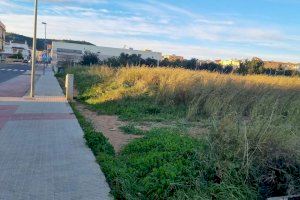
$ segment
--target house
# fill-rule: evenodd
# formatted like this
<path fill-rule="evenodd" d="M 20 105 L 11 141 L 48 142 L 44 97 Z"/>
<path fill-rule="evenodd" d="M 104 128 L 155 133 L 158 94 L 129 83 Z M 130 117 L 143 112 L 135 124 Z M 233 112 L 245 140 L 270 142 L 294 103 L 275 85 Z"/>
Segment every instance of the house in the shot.
<path fill-rule="evenodd" d="M 4 58 L 7 58 L 13 55 L 20 54 L 22 54 L 24 60 L 29 60 L 31 55 L 29 47 L 26 41 L 25 42 L 24 44 L 17 43 L 13 43 L 11 40 L 9 43 L 5 44 L 4 48 L 4 52 L 3 53 Z"/>
<path fill-rule="evenodd" d="M 0 62 L 2 59 L 2 53 L 4 50 L 5 42 L 5 38 L 6 28 L 4 24 L 0 21 Z"/>
<path fill-rule="evenodd" d="M 109 58 L 115 57 L 119 57 L 122 53 L 131 55 L 135 54 L 137 55 L 141 55 L 141 58 L 145 59 L 149 58 L 157 60 L 159 64 L 159 62 L 162 58 L 162 54 L 159 52 L 155 52 L 148 50 L 144 51 L 140 50 L 135 50 L 131 48 L 130 49 L 122 48 L 118 48 L 106 47 L 90 45 L 71 43 L 63 42 L 52 42 L 51 56 L 52 60 L 51 62 L 53 65 L 57 65 L 61 62 L 68 62 L 79 63 L 82 58 L 83 55 L 85 51 L 91 52 L 97 54 L 99 59 L 101 60 L 105 60 Z"/>
<path fill-rule="evenodd" d="M 242 63 L 238 60 L 233 59 L 229 60 L 223 60 L 219 61 L 219 64 L 223 66 L 223 67 L 228 66 L 233 66 L 231 67 L 236 68 L 240 67 L 240 63 Z"/>
<path fill-rule="evenodd" d="M 183 56 L 178 56 L 174 54 L 170 55 L 165 55 L 164 54 L 163 59 L 166 59 L 170 61 L 178 61 L 176 60 L 183 61 L 184 60 Z"/>
<path fill-rule="evenodd" d="M 300 72 L 300 63 L 296 64 L 295 63 L 294 70 L 295 70 L 299 72 Z"/>

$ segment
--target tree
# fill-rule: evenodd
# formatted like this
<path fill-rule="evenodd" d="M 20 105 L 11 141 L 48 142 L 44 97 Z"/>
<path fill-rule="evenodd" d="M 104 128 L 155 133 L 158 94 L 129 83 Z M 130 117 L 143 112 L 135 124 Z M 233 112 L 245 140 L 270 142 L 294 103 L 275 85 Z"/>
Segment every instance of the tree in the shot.
<path fill-rule="evenodd" d="M 141 59 L 141 54 L 136 55 L 138 54 L 133 54 L 129 56 L 129 63 L 127 64 L 131 65 L 135 65 L 134 66 L 140 65 L 141 61 L 142 57 Z"/>
<path fill-rule="evenodd" d="M 253 60 L 247 62 L 248 67 L 249 71 L 249 74 L 260 74 L 264 72 L 264 63 L 261 59 L 255 58 L 251 59 Z"/>
<path fill-rule="evenodd" d="M 227 66 L 225 66 L 223 70 L 223 73 L 228 74 L 230 74 L 233 70 L 233 66 L 229 65 Z"/>
<path fill-rule="evenodd" d="M 84 65 L 89 65 L 98 64 L 99 62 L 99 60 L 98 55 L 89 51 L 85 51 L 83 56 L 82 59 L 81 64 Z"/>
<path fill-rule="evenodd" d="M 17 59 L 24 59 L 22 54 L 23 53 L 19 52 L 18 53 L 11 56 L 8 58 Z"/>
<path fill-rule="evenodd" d="M 250 61 L 247 60 L 243 62 L 241 62 L 240 66 L 236 71 L 237 73 L 243 75 L 247 75 L 249 71 L 248 62 Z"/>
<path fill-rule="evenodd" d="M 104 61 L 104 64 L 109 65 L 107 66 L 114 67 L 115 68 L 120 67 L 121 64 L 120 63 L 118 58 L 116 57 L 110 57 L 112 58 L 108 58 L 108 59 Z"/>
<path fill-rule="evenodd" d="M 121 53 L 119 57 L 119 61 L 122 66 L 124 67 L 128 65 L 129 65 L 129 58 L 130 58 L 129 54 Z"/>
<path fill-rule="evenodd" d="M 184 67 L 188 69 L 196 69 L 197 63 L 197 59 L 193 58 L 189 60 L 184 60 L 183 64 L 183 68 Z"/>
<path fill-rule="evenodd" d="M 164 58 L 160 63 L 160 66 L 166 67 L 170 66 L 174 66 L 172 64 L 168 59 Z"/>
<path fill-rule="evenodd" d="M 202 64 L 197 68 L 200 70 L 207 70 L 213 72 L 222 72 L 223 70 L 222 66 L 219 64 L 212 62 L 208 63 L 204 63 Z"/>
<path fill-rule="evenodd" d="M 143 64 L 147 66 L 152 67 L 157 66 L 157 60 L 156 60 L 152 58 L 147 58 L 146 60 L 142 60 L 142 63 L 140 64 Z"/>

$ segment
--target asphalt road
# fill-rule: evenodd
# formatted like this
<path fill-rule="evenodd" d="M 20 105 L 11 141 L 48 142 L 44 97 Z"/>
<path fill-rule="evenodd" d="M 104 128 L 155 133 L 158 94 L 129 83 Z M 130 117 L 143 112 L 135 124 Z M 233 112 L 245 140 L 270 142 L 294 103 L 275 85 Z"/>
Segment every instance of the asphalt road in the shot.
<path fill-rule="evenodd" d="M 0 63 L 0 83 L 2 83 L 8 80 L 23 74 L 24 73 L 28 70 L 30 70 L 30 66 L 27 64 L 20 63 L 12 64 L 8 64 Z"/>

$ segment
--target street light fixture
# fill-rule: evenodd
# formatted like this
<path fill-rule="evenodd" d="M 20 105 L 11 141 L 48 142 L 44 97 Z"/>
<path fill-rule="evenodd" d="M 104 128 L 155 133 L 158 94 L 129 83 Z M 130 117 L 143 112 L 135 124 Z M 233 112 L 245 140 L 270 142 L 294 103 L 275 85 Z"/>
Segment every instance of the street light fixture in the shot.
<path fill-rule="evenodd" d="M 33 98 L 35 94 L 35 77 L 36 53 L 36 43 L 37 27 L 37 22 L 38 6 L 38 0 L 35 0 L 34 17 L 34 32 L 33 41 L 32 58 L 32 62 L 31 79 L 31 84 L 30 93 L 30 97 Z"/>

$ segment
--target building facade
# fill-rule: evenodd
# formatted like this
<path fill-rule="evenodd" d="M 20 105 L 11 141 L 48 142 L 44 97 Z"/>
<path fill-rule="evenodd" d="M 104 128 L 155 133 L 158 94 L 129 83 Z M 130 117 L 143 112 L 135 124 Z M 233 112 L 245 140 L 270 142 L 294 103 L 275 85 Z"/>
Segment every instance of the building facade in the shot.
<path fill-rule="evenodd" d="M 16 43 L 14 43 L 10 41 L 10 42 L 5 45 L 4 48 L 3 56 L 6 58 L 7 58 L 13 55 L 18 54 L 22 54 L 22 56 L 24 60 L 28 60 L 30 59 L 30 55 L 31 53 L 28 45 L 26 41 L 25 42 L 24 44 Z"/>
<path fill-rule="evenodd" d="M 264 61 L 264 66 L 265 68 L 274 69 L 280 69 L 280 68 L 288 70 L 298 70 L 299 64 L 291 63 L 287 62 L 283 62 L 269 61 Z"/>
<path fill-rule="evenodd" d="M 162 54 L 158 52 L 155 52 L 148 50 L 143 51 L 130 49 L 105 47 L 90 45 L 77 44 L 73 43 L 59 42 L 52 42 L 51 56 L 53 65 L 57 65 L 61 62 L 68 62 L 79 63 L 81 60 L 84 53 L 84 52 L 88 51 L 97 54 L 100 60 L 105 60 L 109 58 L 116 57 L 120 56 L 121 53 L 132 55 L 132 54 L 141 55 L 141 58 L 145 59 L 150 58 L 157 60 L 159 62 L 162 58 Z"/>
<path fill-rule="evenodd" d="M 184 57 L 182 56 L 178 56 L 173 54 L 171 55 L 164 55 L 163 58 L 168 60 L 171 61 L 178 61 L 176 60 L 183 61 L 184 59 Z"/>
<path fill-rule="evenodd" d="M 299 72 L 300 72 L 300 63 L 296 64 L 294 69 Z"/>
<path fill-rule="evenodd" d="M 0 62 L 2 59 L 2 52 L 4 51 L 5 41 L 5 37 L 6 29 L 4 24 L 0 21 Z"/>
<path fill-rule="evenodd" d="M 219 61 L 219 64 L 225 67 L 226 66 L 231 66 L 235 68 L 236 68 L 240 67 L 240 63 L 242 63 L 238 60 L 223 60 Z"/>

